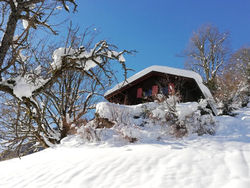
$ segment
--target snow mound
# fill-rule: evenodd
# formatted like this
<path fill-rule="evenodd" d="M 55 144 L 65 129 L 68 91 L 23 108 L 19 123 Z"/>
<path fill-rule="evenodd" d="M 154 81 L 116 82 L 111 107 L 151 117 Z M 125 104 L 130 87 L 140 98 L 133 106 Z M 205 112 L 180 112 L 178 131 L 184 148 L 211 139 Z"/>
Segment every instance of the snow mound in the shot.
<path fill-rule="evenodd" d="M 154 102 L 128 106 L 126 105 L 122 105 L 105 102 L 98 103 L 96 107 L 96 118 L 85 126 L 82 126 L 78 131 L 78 137 L 84 143 L 86 142 L 103 143 L 114 145 L 122 145 L 135 142 L 142 143 L 159 143 L 163 142 L 170 137 L 176 138 L 177 137 L 189 136 L 193 134 L 197 135 L 208 134 L 214 134 L 215 124 L 213 116 L 207 112 L 207 113 L 201 116 L 202 106 L 196 102 L 192 102 L 175 104 L 173 98 L 169 98 L 167 101 L 159 103 L 158 102 Z"/>

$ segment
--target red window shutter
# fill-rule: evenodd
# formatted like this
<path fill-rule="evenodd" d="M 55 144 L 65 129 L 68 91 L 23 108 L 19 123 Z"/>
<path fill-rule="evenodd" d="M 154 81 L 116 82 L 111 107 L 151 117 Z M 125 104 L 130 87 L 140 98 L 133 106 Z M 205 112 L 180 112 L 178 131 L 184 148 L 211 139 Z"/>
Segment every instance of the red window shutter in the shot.
<path fill-rule="evenodd" d="M 175 92 L 175 87 L 173 83 L 169 83 L 168 88 L 168 90 L 170 94 L 174 94 Z"/>
<path fill-rule="evenodd" d="M 158 94 L 158 87 L 159 86 L 155 85 L 153 86 L 152 87 L 152 96 L 154 96 Z"/>
<path fill-rule="evenodd" d="M 142 98 L 142 88 L 138 88 L 137 91 L 137 98 Z"/>

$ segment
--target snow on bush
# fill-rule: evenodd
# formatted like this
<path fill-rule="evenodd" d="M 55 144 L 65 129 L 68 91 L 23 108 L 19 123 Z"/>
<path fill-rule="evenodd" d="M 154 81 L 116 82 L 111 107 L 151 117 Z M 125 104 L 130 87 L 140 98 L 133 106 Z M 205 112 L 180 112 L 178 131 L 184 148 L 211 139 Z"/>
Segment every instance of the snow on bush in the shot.
<path fill-rule="evenodd" d="M 113 143 L 119 144 L 138 142 L 143 143 L 162 142 L 166 139 L 171 137 L 178 138 L 194 134 L 200 135 L 207 134 L 215 134 L 215 122 L 211 110 L 204 108 L 207 104 L 204 100 L 199 103 L 195 102 L 181 103 L 177 103 L 175 97 L 173 97 L 161 102 L 153 102 L 129 106 L 116 104 L 105 102 L 98 103 L 96 107 L 96 115 L 95 119 L 89 122 L 86 126 L 82 126 L 78 131 L 78 135 L 83 142 L 103 142 L 112 144 Z"/>

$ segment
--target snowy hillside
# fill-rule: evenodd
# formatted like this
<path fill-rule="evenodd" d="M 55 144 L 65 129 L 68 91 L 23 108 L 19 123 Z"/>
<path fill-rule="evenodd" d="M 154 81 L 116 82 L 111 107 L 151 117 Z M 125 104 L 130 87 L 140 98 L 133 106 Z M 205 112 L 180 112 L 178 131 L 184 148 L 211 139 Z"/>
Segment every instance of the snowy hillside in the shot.
<path fill-rule="evenodd" d="M 87 144 L 81 145 L 77 139 L 73 138 L 65 139 L 61 145 L 18 159 L 0 162 L 0 187 L 6 188 L 11 187 L 32 187 L 30 188 L 43 187 L 49 188 L 56 187 L 61 188 L 65 187 L 108 188 L 116 188 L 121 187 L 128 188 L 132 187 L 139 188 L 157 188 L 161 187 L 180 188 L 250 188 L 250 108 L 245 108 L 238 111 L 236 117 L 223 116 L 215 118 L 218 124 L 216 136 L 192 136 L 181 139 L 166 138 L 164 142 L 138 143 L 128 144 L 121 146 L 107 144 Z"/>

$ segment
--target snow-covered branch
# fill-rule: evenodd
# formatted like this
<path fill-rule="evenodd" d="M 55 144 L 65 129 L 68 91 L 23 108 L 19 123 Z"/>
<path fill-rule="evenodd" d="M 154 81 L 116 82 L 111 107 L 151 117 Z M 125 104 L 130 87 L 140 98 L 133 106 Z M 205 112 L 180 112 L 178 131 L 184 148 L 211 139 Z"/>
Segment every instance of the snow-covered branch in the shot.
<path fill-rule="evenodd" d="M 56 79 L 60 77 L 64 71 L 71 70 L 80 71 L 84 73 L 93 79 L 101 83 L 99 79 L 91 69 L 97 67 L 102 70 L 109 79 L 112 77 L 110 70 L 105 67 L 105 64 L 109 62 L 109 60 L 117 60 L 121 64 L 126 76 L 127 70 L 125 64 L 125 60 L 123 56 L 124 53 L 132 53 L 125 50 L 121 52 L 117 52 L 110 49 L 110 45 L 105 41 L 101 41 L 96 44 L 94 48 L 87 52 L 84 48 L 74 49 L 59 48 L 53 52 L 53 61 L 51 64 L 51 69 L 50 76 L 45 79 L 41 76 L 34 77 L 31 73 L 27 73 L 23 76 L 18 76 L 15 78 L 9 79 L 5 81 L 0 81 L 0 90 L 8 93 L 20 99 L 24 97 L 29 98 L 38 94 L 56 81 Z"/>

